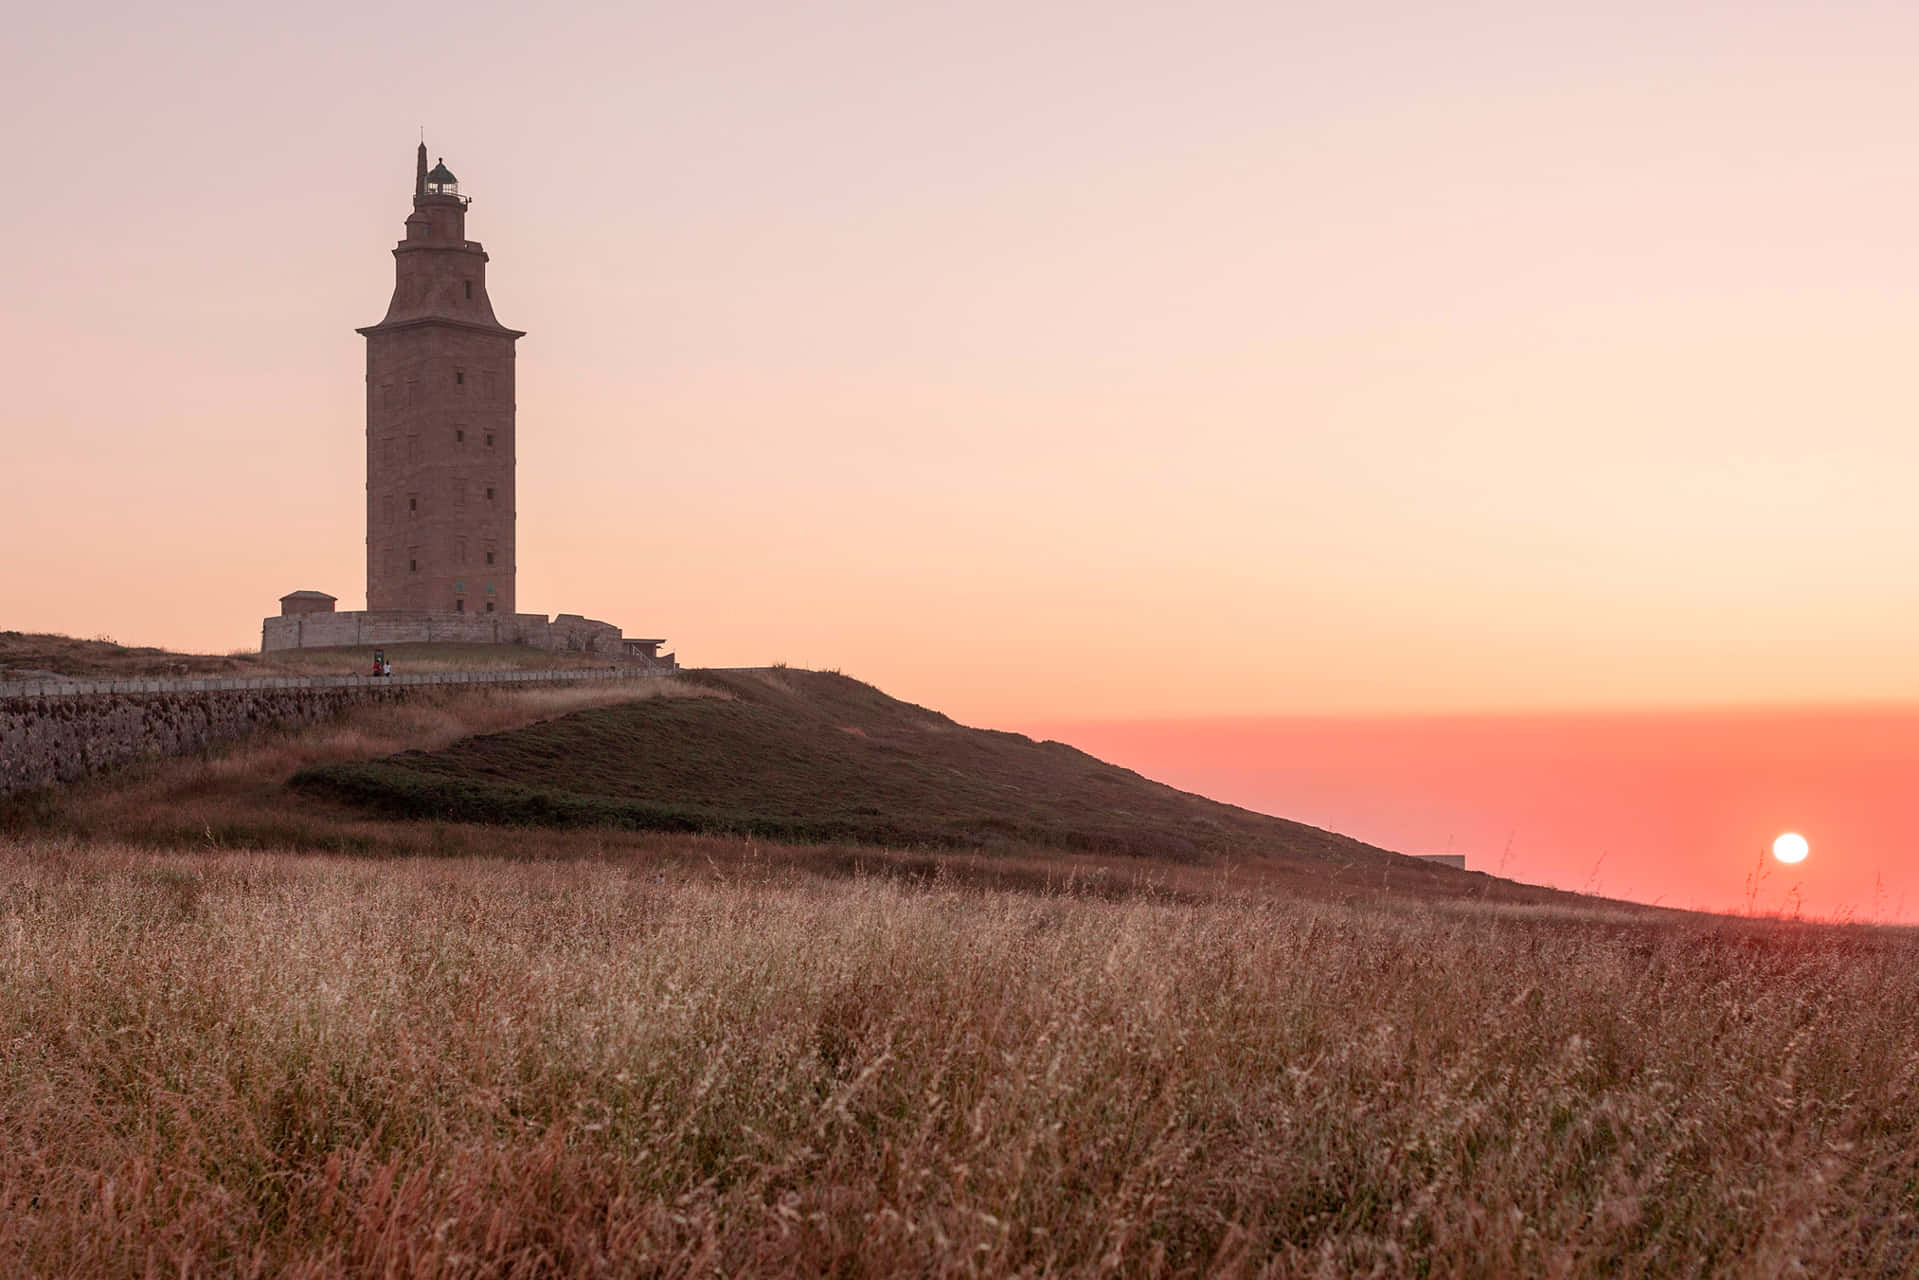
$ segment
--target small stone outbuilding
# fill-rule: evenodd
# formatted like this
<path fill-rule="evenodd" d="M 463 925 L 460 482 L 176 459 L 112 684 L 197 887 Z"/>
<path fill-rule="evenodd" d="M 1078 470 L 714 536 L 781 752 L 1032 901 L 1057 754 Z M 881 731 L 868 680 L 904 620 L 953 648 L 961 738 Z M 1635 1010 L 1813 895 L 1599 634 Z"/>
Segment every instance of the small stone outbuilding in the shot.
<path fill-rule="evenodd" d="M 315 590 L 299 590 L 280 597 L 282 617 L 322 613 L 333 613 L 338 599 L 330 594 Z"/>

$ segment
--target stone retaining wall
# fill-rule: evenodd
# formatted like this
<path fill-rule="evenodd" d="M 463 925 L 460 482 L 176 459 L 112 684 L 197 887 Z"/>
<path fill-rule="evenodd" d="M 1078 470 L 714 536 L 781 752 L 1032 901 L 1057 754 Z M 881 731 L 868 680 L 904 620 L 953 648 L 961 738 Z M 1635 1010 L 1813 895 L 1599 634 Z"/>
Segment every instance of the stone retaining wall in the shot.
<path fill-rule="evenodd" d="M 148 756 L 187 754 L 268 727 L 299 726 L 333 717 L 351 705 L 403 699 L 424 690 L 464 686 L 568 685 L 659 678 L 665 670 L 624 667 L 586 670 L 422 673 L 382 678 L 367 676 L 193 678 L 98 681 L 50 679 L 0 684 L 0 795 L 74 780 Z"/>

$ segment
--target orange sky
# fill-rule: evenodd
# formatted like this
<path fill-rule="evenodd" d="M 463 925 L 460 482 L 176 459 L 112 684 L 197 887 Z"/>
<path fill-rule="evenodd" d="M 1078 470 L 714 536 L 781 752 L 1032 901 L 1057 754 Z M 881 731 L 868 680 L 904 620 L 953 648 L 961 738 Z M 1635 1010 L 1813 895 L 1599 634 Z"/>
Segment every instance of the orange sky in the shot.
<path fill-rule="evenodd" d="M 387 302 L 418 125 L 463 181 L 501 320 L 530 333 L 520 345 L 519 597 L 525 609 L 578 610 L 669 641 L 688 662 L 833 665 L 978 724 L 1919 700 L 1919 513 L 1912 377 L 1919 9 L 1899 3 L 1287 3 L 695 5 L 42 5 L 15 15 L 0 58 L 0 117 L 9 121 L 1 262 L 3 625 L 212 650 L 251 645 L 279 593 L 309 586 L 362 602 L 362 339 Z"/>
<path fill-rule="evenodd" d="M 1758 711 L 1064 723 L 1020 725 L 1038 736 L 1059 738 L 1183 788 L 1350 834 L 1402 851 L 1463 853 L 1472 868 L 1536 883 L 1674 906 L 1879 921 L 1919 921 L 1919 811 L 1911 802 L 1912 761 L 1919 756 L 1919 708 L 1876 710 L 1787 709 Z M 1766 856 L 1775 835 L 1797 829 L 1813 843 L 1808 860 L 1790 868 Z"/>

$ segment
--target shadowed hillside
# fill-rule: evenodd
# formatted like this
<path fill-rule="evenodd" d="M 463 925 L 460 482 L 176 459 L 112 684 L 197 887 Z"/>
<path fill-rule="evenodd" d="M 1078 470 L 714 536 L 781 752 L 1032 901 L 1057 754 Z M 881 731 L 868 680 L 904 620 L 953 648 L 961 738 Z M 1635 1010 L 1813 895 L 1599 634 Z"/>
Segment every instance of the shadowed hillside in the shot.
<path fill-rule="evenodd" d="M 296 774 L 293 785 L 392 817 L 551 826 L 591 826 L 754 835 L 771 839 L 937 847 L 1043 846 L 1074 851 L 1191 861 L 1253 856 L 1293 863 L 1320 876 L 1344 871 L 1375 883 L 1388 874 L 1404 889 L 1429 881 L 1442 894 L 1490 879 L 1437 868 L 1326 831 L 1229 806 L 1159 784 L 1060 743 L 968 727 L 838 674 L 783 670 L 764 674 L 695 674 L 689 677 L 725 697 L 660 699 L 585 711 L 520 729 L 467 739 L 435 752 L 412 751 L 382 760 L 328 764 Z"/>

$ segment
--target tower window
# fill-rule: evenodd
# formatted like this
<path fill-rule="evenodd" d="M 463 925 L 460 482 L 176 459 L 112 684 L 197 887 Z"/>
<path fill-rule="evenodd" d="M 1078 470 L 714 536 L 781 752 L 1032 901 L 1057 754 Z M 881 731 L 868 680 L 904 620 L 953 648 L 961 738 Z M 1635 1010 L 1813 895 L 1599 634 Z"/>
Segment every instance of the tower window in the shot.
<path fill-rule="evenodd" d="M 455 607 L 456 605 L 456 612 L 464 612 L 464 598 L 456 598 Z"/>
<path fill-rule="evenodd" d="M 489 431 L 485 433 L 484 439 L 485 447 L 491 448 L 494 444 L 494 433 Z"/>
<path fill-rule="evenodd" d="M 409 496 L 408 501 L 408 507 L 409 513 L 417 513 L 418 507 L 418 501 L 417 496 Z"/>
<path fill-rule="evenodd" d="M 465 298 L 470 300 L 472 296 L 472 283 L 471 280 L 464 282 L 464 288 Z"/>
<path fill-rule="evenodd" d="M 418 572 L 418 562 L 417 558 L 409 558 L 409 572 Z"/>
<path fill-rule="evenodd" d="M 455 370 L 455 385 L 463 385 L 464 381 L 464 370 Z"/>
<path fill-rule="evenodd" d="M 486 603 L 486 612 L 491 613 L 495 611 L 495 605 L 493 601 L 489 600 Z"/>
<path fill-rule="evenodd" d="M 491 565 L 495 563 L 495 552 L 489 549 L 485 554 L 485 560 L 486 564 Z"/>
<path fill-rule="evenodd" d="M 486 489 L 486 498 L 490 501 L 495 498 L 495 488 L 489 485 Z"/>
<path fill-rule="evenodd" d="M 455 437 L 456 435 L 456 443 L 464 443 L 464 429 L 456 428 Z"/>

